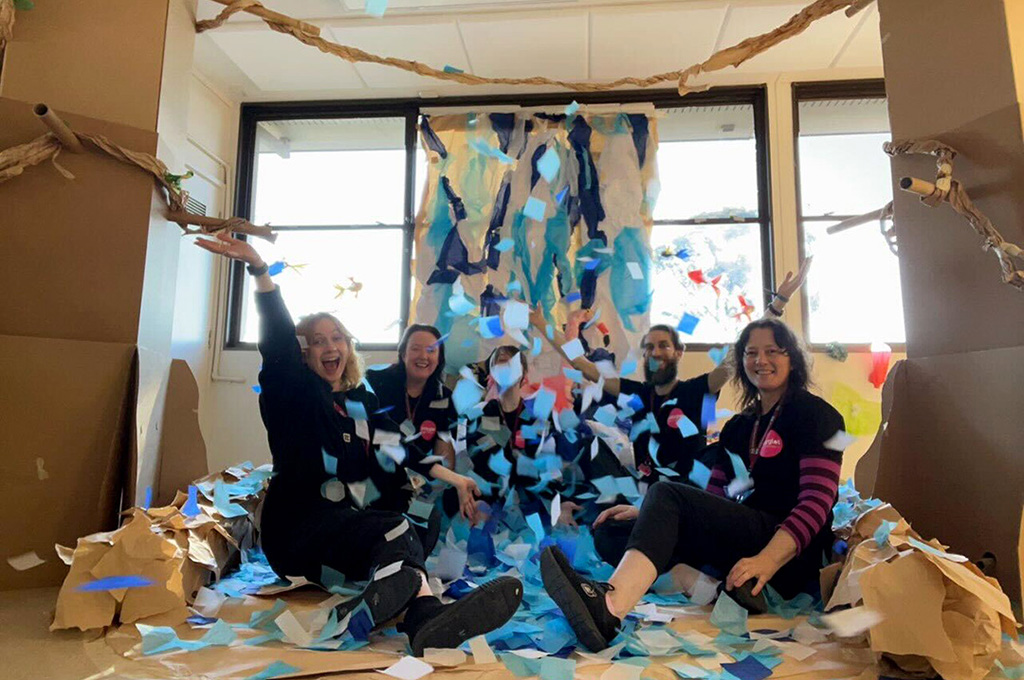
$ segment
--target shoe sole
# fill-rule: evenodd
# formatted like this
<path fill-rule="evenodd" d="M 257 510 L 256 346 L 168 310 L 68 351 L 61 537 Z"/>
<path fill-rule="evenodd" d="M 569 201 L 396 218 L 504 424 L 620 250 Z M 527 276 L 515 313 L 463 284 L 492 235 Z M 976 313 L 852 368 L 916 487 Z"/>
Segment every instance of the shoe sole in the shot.
<path fill-rule="evenodd" d="M 578 594 L 564 571 L 552 549 L 548 548 L 541 554 L 540 563 L 542 580 L 546 591 L 560 608 L 580 641 L 589 651 L 598 652 L 608 647 L 608 643 L 596 625 L 582 597 Z"/>
<path fill-rule="evenodd" d="M 752 587 L 748 582 L 742 586 L 729 590 L 725 590 L 724 585 L 719 589 L 719 595 L 726 594 L 742 607 L 750 614 L 756 615 L 768 613 L 767 601 L 763 591 L 757 596 L 752 595 Z"/>
<path fill-rule="evenodd" d="M 513 617 L 522 600 L 523 587 L 520 581 L 512 577 L 500 577 L 481 586 L 463 597 L 423 624 L 410 641 L 414 656 L 421 657 L 426 648 L 436 648 L 449 649 L 457 647 L 467 640 L 492 631 L 500 627 Z"/>
<path fill-rule="evenodd" d="M 365 601 L 373 619 L 373 630 L 377 630 L 404 610 L 416 595 L 422 582 L 418 572 L 410 568 L 403 568 L 396 573 L 380 580 L 370 582 L 361 594 L 337 606 L 338 617 L 339 621 L 358 606 L 360 602 Z"/>

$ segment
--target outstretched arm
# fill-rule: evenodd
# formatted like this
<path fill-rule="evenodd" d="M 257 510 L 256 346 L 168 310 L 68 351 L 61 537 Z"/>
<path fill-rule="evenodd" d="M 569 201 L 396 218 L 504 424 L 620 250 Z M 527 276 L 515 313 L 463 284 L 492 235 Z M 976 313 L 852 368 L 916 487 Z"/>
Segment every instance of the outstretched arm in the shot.
<path fill-rule="evenodd" d="M 569 315 L 564 334 L 554 327 L 551 339 L 543 330 L 547 324 L 542 311 L 539 306 L 531 309 L 530 318 L 531 323 L 560 356 L 592 382 L 597 382 L 601 377 L 598 367 L 583 356 L 570 360 L 561 345 L 578 338 L 580 324 L 588 322 L 592 315 L 592 310 L 576 310 Z M 613 396 L 618 396 L 620 389 L 620 382 L 618 378 L 604 378 L 604 391 Z"/>

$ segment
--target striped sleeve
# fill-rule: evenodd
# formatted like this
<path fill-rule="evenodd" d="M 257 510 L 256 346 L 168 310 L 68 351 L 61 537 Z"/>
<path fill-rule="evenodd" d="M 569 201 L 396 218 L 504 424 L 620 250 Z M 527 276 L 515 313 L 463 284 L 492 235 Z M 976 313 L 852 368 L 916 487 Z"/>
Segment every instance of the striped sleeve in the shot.
<path fill-rule="evenodd" d="M 706 491 L 717 496 L 726 497 L 725 490 L 729 480 L 725 471 L 720 463 L 715 463 L 712 469 L 711 475 L 707 486 Z"/>
<path fill-rule="evenodd" d="M 800 460 L 799 490 L 797 504 L 779 527 L 785 531 L 797 542 L 798 553 L 802 552 L 823 527 L 836 500 L 841 466 L 841 461 L 828 457 L 815 455 L 805 457 Z"/>

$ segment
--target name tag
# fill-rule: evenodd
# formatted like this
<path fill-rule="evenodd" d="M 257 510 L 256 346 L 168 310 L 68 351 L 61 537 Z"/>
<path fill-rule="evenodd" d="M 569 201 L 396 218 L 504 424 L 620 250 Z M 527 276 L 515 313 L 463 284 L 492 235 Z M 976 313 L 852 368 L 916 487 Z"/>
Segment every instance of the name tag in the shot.
<path fill-rule="evenodd" d="M 444 398 L 437 400 L 431 401 L 429 404 L 429 408 L 434 409 L 445 409 L 449 407 L 450 402 L 449 398 Z"/>

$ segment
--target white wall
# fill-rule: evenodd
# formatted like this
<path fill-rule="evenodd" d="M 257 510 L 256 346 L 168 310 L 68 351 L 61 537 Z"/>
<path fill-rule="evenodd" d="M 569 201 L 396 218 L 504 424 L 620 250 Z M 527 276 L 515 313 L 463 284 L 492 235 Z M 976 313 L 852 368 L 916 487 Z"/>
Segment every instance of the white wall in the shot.
<path fill-rule="evenodd" d="M 258 412 L 258 398 L 251 388 L 256 382 L 260 360 L 256 351 L 216 351 L 217 371 L 226 378 L 214 378 L 201 409 L 203 428 L 211 471 L 245 460 L 261 463 L 271 460 L 265 434 Z M 879 69 L 846 69 L 763 76 L 753 81 L 768 83 L 769 131 L 777 281 L 798 267 L 798 243 L 791 87 L 795 81 L 877 78 L 883 76 Z M 836 384 L 849 385 L 863 397 L 877 401 L 881 395 L 868 381 L 869 354 L 851 352 L 847 362 L 840 363 L 821 353 L 815 353 L 813 375 L 819 393 L 828 399 Z M 712 364 L 707 354 L 687 354 L 683 359 L 682 372 L 687 378 L 711 370 Z M 861 437 L 846 453 L 843 476 L 851 475 L 855 463 L 870 443 L 871 437 Z M 797 297 L 787 308 L 785 320 L 801 334 L 803 330 L 801 302 Z M 379 352 L 366 355 L 366 365 L 394 361 L 394 353 Z M 733 408 L 736 394 L 727 388 L 719 405 Z M 730 79 L 730 84 L 751 84 L 751 80 L 738 76 Z M 217 303 L 223 316 L 224 297 L 222 292 Z M 223 342 L 220 334 L 217 347 Z M 897 354 L 892 361 L 903 357 Z"/>

